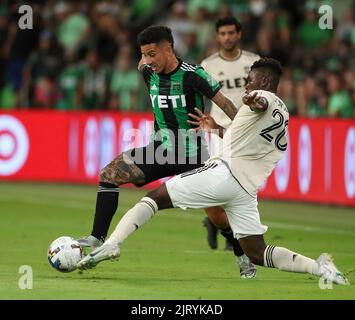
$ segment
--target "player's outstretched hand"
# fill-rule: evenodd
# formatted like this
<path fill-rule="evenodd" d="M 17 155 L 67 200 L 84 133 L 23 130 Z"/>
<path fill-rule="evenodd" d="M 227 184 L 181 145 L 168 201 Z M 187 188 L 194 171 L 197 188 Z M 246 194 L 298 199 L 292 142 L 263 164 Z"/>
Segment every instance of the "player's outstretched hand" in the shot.
<path fill-rule="evenodd" d="M 193 129 L 197 131 L 199 130 L 203 130 L 207 132 L 210 132 L 215 129 L 218 129 L 219 127 L 213 118 L 209 115 L 202 113 L 198 108 L 194 108 L 194 109 L 197 114 L 198 115 L 190 113 L 188 114 L 190 118 L 195 119 L 193 120 L 187 120 L 188 123 L 193 125 L 197 127 Z"/>
<path fill-rule="evenodd" d="M 264 111 L 267 109 L 268 105 L 267 101 L 264 97 L 258 96 L 257 97 L 257 93 L 256 92 L 251 95 L 244 95 L 242 99 L 244 104 L 249 106 L 253 111 Z"/>

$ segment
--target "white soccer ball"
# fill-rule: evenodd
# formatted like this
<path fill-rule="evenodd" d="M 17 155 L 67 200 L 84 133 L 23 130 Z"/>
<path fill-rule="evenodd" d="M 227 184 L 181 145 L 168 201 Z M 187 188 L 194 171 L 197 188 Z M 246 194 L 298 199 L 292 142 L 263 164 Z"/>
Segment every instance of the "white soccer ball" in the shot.
<path fill-rule="evenodd" d="M 48 260 L 52 267 L 58 271 L 63 272 L 71 272 L 75 270 L 78 262 L 83 258 L 83 250 L 80 245 L 76 240 L 71 237 L 67 236 L 62 236 L 51 243 L 48 250 Z"/>

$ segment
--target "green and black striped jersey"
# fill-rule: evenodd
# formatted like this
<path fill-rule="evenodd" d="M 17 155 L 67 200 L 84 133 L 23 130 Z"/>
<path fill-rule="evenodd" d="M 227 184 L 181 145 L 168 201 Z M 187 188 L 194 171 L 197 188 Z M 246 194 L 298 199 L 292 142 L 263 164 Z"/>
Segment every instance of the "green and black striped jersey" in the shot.
<path fill-rule="evenodd" d="M 179 63 L 176 69 L 168 74 L 160 74 L 154 73 L 150 67 L 146 65 L 142 70 L 144 79 L 149 92 L 155 117 L 153 139 L 161 141 L 167 150 L 181 153 L 183 149 L 187 157 L 195 156 L 201 147 L 198 141 L 197 136 L 192 129 L 192 127 L 187 121 L 189 118 L 188 113 L 195 113 L 194 108 L 196 107 L 203 112 L 204 110 L 204 104 L 203 95 L 211 100 L 221 88 L 218 82 L 211 77 L 201 66 L 189 64 L 179 59 Z M 204 138 L 202 143 L 205 144 Z"/>

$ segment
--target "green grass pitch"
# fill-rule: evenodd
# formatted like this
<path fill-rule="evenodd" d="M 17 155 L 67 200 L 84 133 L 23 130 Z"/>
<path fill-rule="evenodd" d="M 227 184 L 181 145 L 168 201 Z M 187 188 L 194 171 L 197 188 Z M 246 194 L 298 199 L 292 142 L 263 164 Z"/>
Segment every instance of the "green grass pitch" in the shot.
<path fill-rule="evenodd" d="M 0 184 L 0 246 L 1 250 L 0 267 L 0 299 L 199 299 L 355 299 L 355 209 L 270 201 L 260 201 L 259 206 L 262 222 L 270 227 L 265 237 L 267 243 L 285 247 L 316 259 L 322 251 L 332 254 L 339 269 L 346 273 L 351 283 L 348 287 L 334 285 L 332 289 L 320 289 L 317 277 L 306 274 L 291 273 L 258 267 L 257 279 L 241 280 L 232 253 L 224 251 L 224 240 L 219 236 L 219 250 L 211 251 L 206 243 L 206 232 L 202 226 L 203 210 L 167 210 L 157 214 L 151 221 L 124 243 L 120 262 L 103 262 L 95 269 L 80 274 L 76 271 L 66 274 L 59 273 L 50 266 L 47 260 L 47 248 L 51 241 L 60 236 L 67 235 L 77 237 L 88 234 L 91 230 L 97 188 L 94 186 L 4 183 Z M 114 229 L 121 216 L 146 193 L 135 189 L 121 189 L 119 208 L 113 220 L 110 231 Z M 22 265 L 30 265 L 33 271 L 33 288 L 25 290 L 19 289 L 22 274 L 18 272 Z"/>

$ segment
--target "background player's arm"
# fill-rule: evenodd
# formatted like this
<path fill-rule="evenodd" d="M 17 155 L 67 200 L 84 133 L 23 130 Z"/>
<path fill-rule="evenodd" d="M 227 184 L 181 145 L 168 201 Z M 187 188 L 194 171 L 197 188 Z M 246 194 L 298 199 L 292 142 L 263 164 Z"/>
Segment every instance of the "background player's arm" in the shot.
<path fill-rule="evenodd" d="M 238 110 L 232 101 L 233 100 L 231 100 L 219 90 L 216 94 L 211 100 L 219 107 L 223 110 L 226 115 L 232 120 L 233 120 L 236 115 L 238 111 Z"/>
<path fill-rule="evenodd" d="M 201 67 L 200 66 L 196 68 L 195 72 L 191 74 L 192 79 L 190 80 L 193 85 L 198 91 L 211 100 L 219 107 L 223 110 L 228 117 L 233 120 L 237 113 L 237 109 L 233 102 L 226 96 L 220 91 L 221 87 L 218 82 Z"/>
<path fill-rule="evenodd" d="M 201 130 L 202 130 L 216 134 L 222 139 L 225 131 L 225 128 L 219 125 L 215 122 L 214 118 L 207 114 L 202 113 L 198 108 L 194 108 L 197 115 L 190 113 L 189 112 L 189 116 L 195 120 L 187 120 L 187 122 L 197 127 L 195 129 L 196 131 Z"/>
<path fill-rule="evenodd" d="M 268 102 L 266 98 L 265 97 L 257 96 L 257 95 L 256 91 L 255 93 L 251 95 L 247 95 L 242 98 L 244 104 L 248 105 L 252 111 L 257 112 L 263 112 L 267 110 L 268 106 Z"/>

